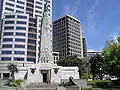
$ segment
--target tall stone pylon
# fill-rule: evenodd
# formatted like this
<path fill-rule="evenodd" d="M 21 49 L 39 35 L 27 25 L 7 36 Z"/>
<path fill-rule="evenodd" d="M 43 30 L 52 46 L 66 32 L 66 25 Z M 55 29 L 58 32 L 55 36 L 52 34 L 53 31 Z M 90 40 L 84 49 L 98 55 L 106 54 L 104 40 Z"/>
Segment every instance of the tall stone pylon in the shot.
<path fill-rule="evenodd" d="M 52 44 L 51 40 L 52 36 L 51 38 L 51 31 L 52 31 L 50 27 L 50 20 L 48 14 L 49 16 L 48 9 L 48 3 L 46 2 L 45 6 L 44 4 L 44 9 L 43 16 L 41 22 L 40 38 L 41 41 L 40 42 L 40 47 L 39 51 L 40 53 L 39 58 L 39 62 L 42 63 L 53 63 L 52 53 L 52 49 L 51 42 Z"/>

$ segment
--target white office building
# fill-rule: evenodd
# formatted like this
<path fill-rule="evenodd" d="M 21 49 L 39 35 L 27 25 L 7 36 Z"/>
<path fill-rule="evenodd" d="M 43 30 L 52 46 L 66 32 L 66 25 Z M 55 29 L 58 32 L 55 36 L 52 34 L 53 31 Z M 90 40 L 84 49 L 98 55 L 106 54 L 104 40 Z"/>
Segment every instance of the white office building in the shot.
<path fill-rule="evenodd" d="M 40 39 L 40 33 L 39 33 L 41 29 L 41 19 L 43 14 L 44 6 L 47 0 L 0 0 L 1 8 L 0 7 L 1 15 L 1 43 L 0 48 L 1 46 L 0 55 L 0 60 L 3 61 L 13 61 L 32 62 L 37 63 L 38 61 L 39 54 L 39 50 L 40 46 L 39 47 Z M 48 7 L 49 17 L 51 25 L 51 52 L 52 50 L 52 0 L 48 0 Z"/>

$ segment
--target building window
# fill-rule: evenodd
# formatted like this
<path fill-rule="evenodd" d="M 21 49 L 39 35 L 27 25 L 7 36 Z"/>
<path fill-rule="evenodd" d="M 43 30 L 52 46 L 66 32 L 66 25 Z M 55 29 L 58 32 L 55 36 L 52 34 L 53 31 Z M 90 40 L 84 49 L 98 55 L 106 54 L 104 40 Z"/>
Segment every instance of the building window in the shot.
<path fill-rule="evenodd" d="M 25 13 L 23 11 L 17 10 L 15 11 L 18 13 Z"/>
<path fill-rule="evenodd" d="M 18 42 L 25 42 L 25 39 L 16 38 L 15 41 Z"/>
<path fill-rule="evenodd" d="M 30 34 L 29 32 L 28 37 L 31 38 L 36 38 L 36 34 Z"/>
<path fill-rule="evenodd" d="M 26 53 L 23 51 L 14 51 L 14 54 L 19 54 L 24 55 Z"/>
<path fill-rule="evenodd" d="M 15 48 L 25 48 L 25 45 L 15 45 Z"/>
<path fill-rule="evenodd" d="M 17 26 L 16 29 L 19 30 L 26 30 L 26 27 L 21 27 Z"/>
<path fill-rule="evenodd" d="M 37 60 L 34 58 L 27 58 L 27 61 L 34 62 Z"/>
<path fill-rule="evenodd" d="M 24 58 L 16 57 L 14 57 L 14 61 L 24 61 Z"/>
<path fill-rule="evenodd" d="M 25 5 L 23 4 L 25 3 L 19 0 L 17 0 L 17 3 Z"/>
<path fill-rule="evenodd" d="M 2 48 L 12 48 L 12 45 L 10 44 L 4 44 L 3 43 Z"/>
<path fill-rule="evenodd" d="M 26 11 L 31 12 L 33 12 L 33 9 L 29 8 L 27 8 Z"/>
<path fill-rule="evenodd" d="M 35 44 L 36 44 L 36 40 L 32 40 L 28 39 L 28 43 Z"/>
<path fill-rule="evenodd" d="M 13 35 L 13 32 L 4 32 L 3 36 L 4 35 L 5 36 L 9 36 Z"/>
<path fill-rule="evenodd" d="M 36 56 L 36 52 L 29 52 L 28 50 L 27 55 L 30 56 Z"/>
<path fill-rule="evenodd" d="M 14 26 L 5 26 L 4 28 L 5 30 L 14 29 Z"/>
<path fill-rule="evenodd" d="M 1 60 L 4 61 L 10 61 L 11 59 L 11 57 L 1 57 Z"/>
<path fill-rule="evenodd" d="M 8 8 L 6 6 L 5 10 L 14 12 L 14 9 Z"/>
<path fill-rule="evenodd" d="M 14 4 L 13 4 L 6 2 L 6 5 L 11 6 L 15 7 L 14 6 Z"/>
<path fill-rule="evenodd" d="M 15 18 L 15 15 L 6 15 L 5 18 Z"/>
<path fill-rule="evenodd" d="M 12 54 L 12 51 L 2 51 L 2 54 Z"/>
<path fill-rule="evenodd" d="M 42 5 L 42 3 L 37 1 L 36 0 L 36 4 Z"/>
<path fill-rule="evenodd" d="M 26 34 L 24 33 L 18 32 L 17 31 L 15 35 L 20 36 L 26 36 Z"/>
<path fill-rule="evenodd" d="M 11 1 L 15 2 L 15 0 L 8 0 Z"/>
<path fill-rule="evenodd" d="M 43 8 L 39 6 L 35 6 L 36 8 L 41 9 Z"/>
<path fill-rule="evenodd" d="M 31 50 L 36 50 L 36 46 L 32 46 L 28 45 L 28 49 Z"/>
<path fill-rule="evenodd" d="M 50 5 L 47 6 L 50 7 Z"/>
<path fill-rule="evenodd" d="M 40 13 L 38 14 L 42 14 L 42 11 L 35 10 L 35 12 Z"/>
<path fill-rule="evenodd" d="M 5 21 L 5 24 L 14 24 L 14 21 Z"/>
<path fill-rule="evenodd" d="M 13 41 L 13 38 L 3 38 L 3 42 L 6 42 Z"/>
<path fill-rule="evenodd" d="M 27 19 L 27 16 L 18 15 L 17 18 L 23 19 Z"/>
<path fill-rule="evenodd" d="M 26 24 L 26 22 L 24 21 L 17 21 L 17 24 Z"/>
<path fill-rule="evenodd" d="M 58 60 L 58 57 L 56 57 L 56 60 Z"/>
<path fill-rule="evenodd" d="M 24 9 L 24 7 L 18 5 L 15 7 L 22 9 Z"/>
<path fill-rule="evenodd" d="M 49 15 L 50 17 L 50 12 Z"/>

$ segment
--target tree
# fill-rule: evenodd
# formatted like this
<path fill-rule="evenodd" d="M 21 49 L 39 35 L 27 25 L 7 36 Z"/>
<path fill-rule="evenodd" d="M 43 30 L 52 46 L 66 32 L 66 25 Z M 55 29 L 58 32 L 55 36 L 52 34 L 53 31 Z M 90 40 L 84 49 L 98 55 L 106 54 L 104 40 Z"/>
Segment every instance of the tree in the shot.
<path fill-rule="evenodd" d="M 102 54 L 104 58 L 105 70 L 109 75 L 112 75 L 117 77 L 120 78 L 120 38 L 119 36 L 115 42 L 115 40 L 111 40 L 107 42 L 105 48 L 103 49 L 103 53 Z"/>
<path fill-rule="evenodd" d="M 75 56 L 67 56 L 63 57 L 57 61 L 58 66 L 78 66 L 79 70 L 79 73 L 81 77 L 81 73 L 84 72 L 85 72 L 85 70 L 84 65 L 82 59 L 78 58 L 77 58 L 76 54 Z"/>
<path fill-rule="evenodd" d="M 14 74 L 15 72 L 18 73 L 18 70 L 17 65 L 11 64 L 10 63 L 7 67 L 9 71 L 12 78 L 13 80 L 14 78 Z"/>
<path fill-rule="evenodd" d="M 103 69 L 104 63 L 104 61 L 101 55 L 97 54 L 92 57 L 91 58 L 89 62 L 90 64 L 90 71 L 93 76 L 93 79 L 95 79 L 95 76 L 98 75 L 100 79 L 102 79 L 102 75 L 104 68 Z"/>

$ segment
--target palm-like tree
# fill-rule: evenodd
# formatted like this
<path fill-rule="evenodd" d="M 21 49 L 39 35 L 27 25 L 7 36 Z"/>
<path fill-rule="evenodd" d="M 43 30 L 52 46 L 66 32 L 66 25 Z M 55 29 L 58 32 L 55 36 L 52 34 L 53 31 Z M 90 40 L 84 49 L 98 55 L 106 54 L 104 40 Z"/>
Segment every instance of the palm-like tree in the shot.
<path fill-rule="evenodd" d="M 10 73 L 10 78 L 11 76 L 13 80 L 14 78 L 14 73 L 16 72 L 17 74 L 18 70 L 17 65 L 11 64 L 10 63 L 7 67 Z"/>

